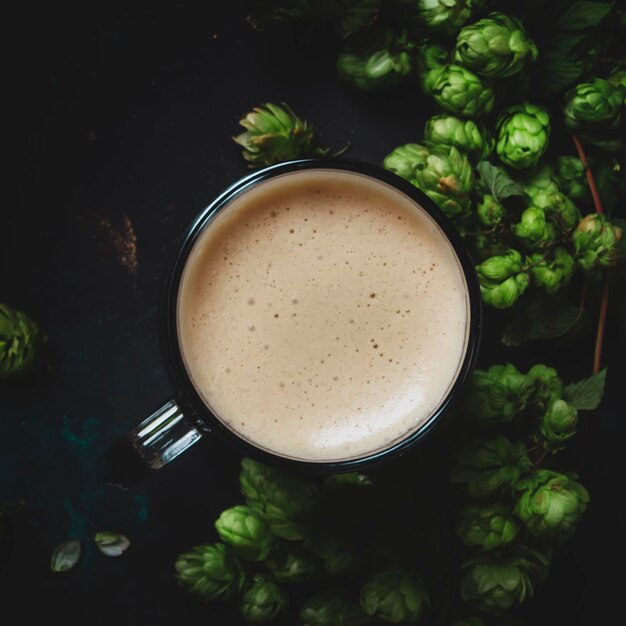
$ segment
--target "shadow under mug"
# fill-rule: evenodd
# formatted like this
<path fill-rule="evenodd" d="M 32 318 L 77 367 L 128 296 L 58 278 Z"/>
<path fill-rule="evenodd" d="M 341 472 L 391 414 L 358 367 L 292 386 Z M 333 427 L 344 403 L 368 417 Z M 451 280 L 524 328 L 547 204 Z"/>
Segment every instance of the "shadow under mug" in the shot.
<path fill-rule="evenodd" d="M 448 410 L 457 398 L 474 365 L 479 345 L 482 313 L 480 291 L 473 263 L 462 239 L 454 225 L 426 195 L 407 181 L 377 166 L 353 160 L 326 158 L 291 161 L 261 169 L 234 183 L 214 200 L 194 221 L 183 240 L 167 278 L 161 310 L 162 318 L 162 340 L 169 372 L 177 394 L 130 432 L 130 441 L 141 458 L 154 470 L 163 467 L 206 434 L 214 432 L 230 441 L 245 454 L 266 463 L 312 473 L 336 473 L 356 470 L 402 454 L 417 445 Z M 351 459 L 332 461 L 306 461 L 283 457 L 268 451 L 239 436 L 213 414 L 196 389 L 186 369 L 178 337 L 177 312 L 179 291 L 185 265 L 196 243 L 216 215 L 234 200 L 262 183 L 275 177 L 304 170 L 315 170 L 356 173 L 386 184 L 408 197 L 436 223 L 453 248 L 464 276 L 468 292 L 468 329 L 465 353 L 457 371 L 456 379 L 449 386 L 447 394 L 427 420 L 400 440 L 385 448 Z"/>

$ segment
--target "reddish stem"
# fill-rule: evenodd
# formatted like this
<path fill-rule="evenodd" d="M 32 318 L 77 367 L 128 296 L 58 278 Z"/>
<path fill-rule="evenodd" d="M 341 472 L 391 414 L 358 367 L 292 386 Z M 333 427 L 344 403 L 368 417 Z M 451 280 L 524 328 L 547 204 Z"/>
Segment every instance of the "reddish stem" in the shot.
<path fill-rule="evenodd" d="M 572 133 L 571 135 L 581 162 L 583 166 L 592 196 L 596 212 L 599 214 L 604 214 L 600 198 L 595 179 L 590 168 L 582 145 L 579 139 L 575 133 Z"/>
<path fill-rule="evenodd" d="M 601 368 L 603 343 L 604 339 L 608 306 L 609 286 L 609 272 L 607 269 L 604 274 L 603 291 L 601 301 L 594 353 L 593 368 L 593 373 L 598 374 Z M 595 179 L 589 165 L 582 145 L 576 134 L 572 133 L 571 135 L 581 162 L 583 166 L 593 199 L 595 210 L 597 214 L 604 214 Z"/>

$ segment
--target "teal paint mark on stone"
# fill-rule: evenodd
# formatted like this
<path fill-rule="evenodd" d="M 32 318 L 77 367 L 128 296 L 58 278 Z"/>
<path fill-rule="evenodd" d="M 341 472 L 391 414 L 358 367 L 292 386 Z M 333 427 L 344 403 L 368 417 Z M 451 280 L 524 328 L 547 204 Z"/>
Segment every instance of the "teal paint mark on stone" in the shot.
<path fill-rule="evenodd" d="M 141 523 L 146 523 L 149 519 L 149 508 L 147 498 L 145 495 L 137 495 L 134 499 L 136 504 L 138 508 L 137 515 L 137 520 Z"/>

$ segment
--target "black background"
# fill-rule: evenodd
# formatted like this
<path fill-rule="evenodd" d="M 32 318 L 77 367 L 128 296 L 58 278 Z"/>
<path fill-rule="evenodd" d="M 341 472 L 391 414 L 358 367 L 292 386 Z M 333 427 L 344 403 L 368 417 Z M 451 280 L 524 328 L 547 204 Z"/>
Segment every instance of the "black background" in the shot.
<path fill-rule="evenodd" d="M 4 26 L 9 30 L 11 86 L 4 95 L 15 110 L 5 119 L 7 135 L 16 135 L 15 147 L 4 152 L 15 167 L 10 173 L 7 193 L 0 214 L 0 300 L 25 311 L 38 321 L 48 336 L 46 367 L 30 379 L 0 387 L 0 500 L 6 501 L 11 521 L 0 574 L 0 609 L 4 617 L 14 605 L 25 622 L 37 613 L 67 624 L 240 624 L 235 607 L 206 608 L 178 589 L 172 573 L 175 556 L 194 545 L 214 540 L 213 522 L 224 508 L 240 502 L 237 477 L 240 455 L 217 439 L 203 440 L 169 467 L 126 489 L 108 485 L 101 464 L 108 447 L 172 394 L 159 352 L 157 307 L 163 276 L 190 221 L 220 191 L 248 171 L 230 137 L 238 132 L 239 116 L 264 101 L 287 101 L 301 116 L 312 121 L 323 142 L 337 147 L 352 141 L 351 157 L 377 163 L 396 145 L 418 139 L 434 105 L 414 87 L 374 98 L 356 93 L 338 79 L 334 68 L 338 41 L 323 34 L 304 46 L 288 27 L 263 34 L 252 31 L 236 3 L 154 2 L 142 7 L 97 2 L 77 8 L 24 6 Z M 602 410 L 582 417 L 578 437 L 561 461 L 564 467 L 575 468 L 592 494 L 592 503 L 578 532 L 557 557 L 549 581 L 526 611 L 529 624 L 600 624 L 621 611 L 618 549 L 623 547 L 624 520 L 617 503 L 623 496 L 622 444 L 624 429 L 618 380 L 626 380 L 619 337 L 610 322 L 605 359 L 610 365 L 609 386 Z M 558 367 L 567 381 L 589 375 L 593 336 L 585 336 L 577 347 L 561 344 L 506 351 L 497 345 L 497 318 L 489 319 L 480 364 L 510 360 L 526 365 L 540 359 Z M 135 278 L 111 254 L 99 225 L 103 219 L 120 228 L 124 214 L 131 219 L 138 243 L 138 270 Z M 49 573 L 49 557 L 56 544 L 71 535 L 82 539 L 84 554 L 78 567 L 66 574 Z M 90 539 L 99 529 L 127 533 L 133 545 L 119 560 L 99 554 Z"/>

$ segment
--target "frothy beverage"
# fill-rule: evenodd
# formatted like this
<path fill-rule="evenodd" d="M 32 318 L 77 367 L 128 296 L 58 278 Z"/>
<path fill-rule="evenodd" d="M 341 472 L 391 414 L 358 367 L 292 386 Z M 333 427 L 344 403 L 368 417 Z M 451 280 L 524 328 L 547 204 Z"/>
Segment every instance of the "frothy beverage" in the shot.
<path fill-rule="evenodd" d="M 454 383 L 465 354 L 470 320 L 468 292 L 464 274 L 451 244 L 432 218 L 403 193 L 373 178 L 348 172 L 318 169 L 285 174 L 255 186 L 220 211 L 198 239 L 185 267 L 178 298 L 178 331 L 183 358 L 194 385 L 214 414 L 237 435 L 281 457 L 318 462 L 358 458 L 387 448 L 414 432 L 436 411 Z"/>

